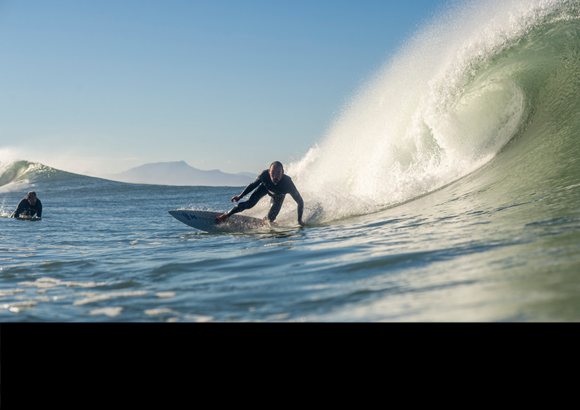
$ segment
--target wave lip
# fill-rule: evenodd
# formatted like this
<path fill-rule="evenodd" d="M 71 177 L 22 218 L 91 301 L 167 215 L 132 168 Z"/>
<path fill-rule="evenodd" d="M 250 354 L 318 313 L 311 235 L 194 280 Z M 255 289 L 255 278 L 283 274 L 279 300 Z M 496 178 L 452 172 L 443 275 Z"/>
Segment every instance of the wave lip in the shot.
<path fill-rule="evenodd" d="M 21 160 L 19 161 L 14 161 L 3 167 L 0 172 L 0 187 L 22 179 L 22 175 L 27 174 L 29 169 L 32 164 L 30 162 Z"/>
<path fill-rule="evenodd" d="M 0 162 L 0 187 L 2 187 L 14 183 L 22 181 L 34 179 L 40 176 L 49 176 L 58 172 L 63 172 L 39 163 L 22 160 L 14 160 L 9 162 L 5 165 Z"/>

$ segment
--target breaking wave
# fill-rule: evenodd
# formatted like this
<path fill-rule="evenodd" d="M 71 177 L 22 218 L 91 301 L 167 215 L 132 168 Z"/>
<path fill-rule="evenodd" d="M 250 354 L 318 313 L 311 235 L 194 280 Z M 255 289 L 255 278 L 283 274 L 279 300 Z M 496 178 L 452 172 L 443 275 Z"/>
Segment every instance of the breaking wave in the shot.
<path fill-rule="evenodd" d="M 562 147 L 570 147 L 563 160 L 569 163 L 579 156 L 574 142 L 580 133 L 580 1 L 512 0 L 490 1 L 464 3 L 442 13 L 408 43 L 363 89 L 345 108 L 320 144 L 313 147 L 303 159 L 289 166 L 287 172 L 295 180 L 308 205 L 307 220 L 323 221 L 376 212 L 427 194 L 462 178 L 487 164 L 499 161 L 506 174 L 516 165 L 536 170 L 523 174 L 519 184 L 539 184 L 538 179 L 556 166 L 555 158 L 560 156 Z M 508 156 L 503 154 L 507 149 L 516 151 Z"/>

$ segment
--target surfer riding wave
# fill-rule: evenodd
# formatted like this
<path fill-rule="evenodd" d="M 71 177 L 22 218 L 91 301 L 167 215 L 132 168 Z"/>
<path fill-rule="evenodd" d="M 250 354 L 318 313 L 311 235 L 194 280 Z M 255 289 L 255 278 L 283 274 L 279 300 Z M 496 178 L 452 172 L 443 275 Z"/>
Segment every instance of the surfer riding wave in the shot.
<path fill-rule="evenodd" d="M 301 226 L 305 225 L 302 219 L 304 204 L 303 200 L 301 196 L 290 177 L 284 174 L 283 166 L 280 162 L 276 161 L 271 164 L 269 169 L 260 173 L 256 180 L 247 186 L 241 194 L 232 198 L 231 201 L 237 203 L 231 210 L 221 215 L 216 218 L 216 223 L 222 223 L 231 215 L 253 208 L 265 195 L 271 196 L 271 204 L 270 209 L 266 218 L 271 224 L 275 220 L 280 211 L 285 198 L 286 194 L 290 194 L 296 202 L 298 206 L 298 222 Z M 248 200 L 242 203 L 238 203 L 243 197 L 254 190 Z"/>

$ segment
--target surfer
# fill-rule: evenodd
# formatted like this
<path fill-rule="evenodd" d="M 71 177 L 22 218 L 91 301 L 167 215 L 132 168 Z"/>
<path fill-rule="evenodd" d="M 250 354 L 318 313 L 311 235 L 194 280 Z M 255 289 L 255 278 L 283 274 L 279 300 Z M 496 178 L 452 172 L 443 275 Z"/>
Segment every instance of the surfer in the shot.
<path fill-rule="evenodd" d="M 284 174 L 283 166 L 280 162 L 276 161 L 271 164 L 269 169 L 260 173 L 256 180 L 247 186 L 241 194 L 232 198 L 231 201 L 237 203 L 230 211 L 221 215 L 216 218 L 216 223 L 223 223 L 228 217 L 232 215 L 254 207 L 260 199 L 267 195 L 271 196 L 271 205 L 267 217 L 268 221 L 271 223 L 275 220 L 282 207 L 286 194 L 290 194 L 296 202 L 298 206 L 298 223 L 302 226 L 306 225 L 302 222 L 302 217 L 304 205 L 303 200 L 290 177 Z M 238 203 L 244 196 L 253 191 L 248 201 Z"/>
<path fill-rule="evenodd" d="M 16 218 L 21 217 L 32 217 L 36 215 L 39 218 L 41 218 L 42 212 L 42 203 L 37 197 L 35 191 L 31 191 L 27 193 L 27 197 L 21 200 L 16 209 L 10 217 Z"/>

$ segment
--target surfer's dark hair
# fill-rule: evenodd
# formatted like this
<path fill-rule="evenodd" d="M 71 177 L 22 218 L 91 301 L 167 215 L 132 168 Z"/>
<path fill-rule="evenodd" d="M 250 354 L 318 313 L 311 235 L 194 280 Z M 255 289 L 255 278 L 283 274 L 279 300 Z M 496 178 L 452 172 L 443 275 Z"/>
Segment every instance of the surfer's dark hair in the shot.
<path fill-rule="evenodd" d="M 37 196 L 35 192 L 33 191 L 29 191 L 27 195 L 27 199 L 28 199 L 32 196 L 31 195 Z"/>
<path fill-rule="evenodd" d="M 270 169 L 275 166 L 277 167 L 279 166 L 282 170 L 283 172 L 284 170 L 282 163 L 278 161 L 274 161 L 270 166 L 269 169 Z"/>

